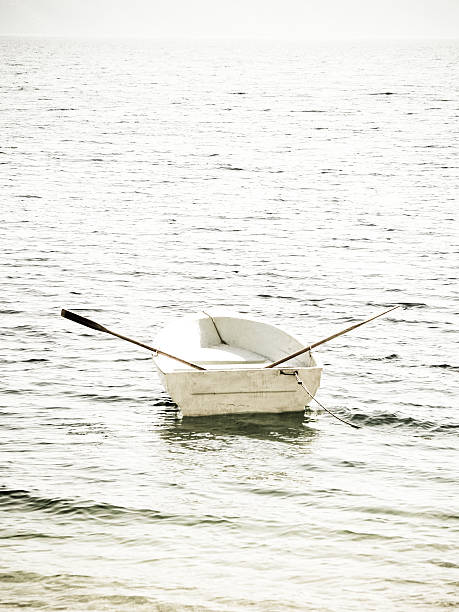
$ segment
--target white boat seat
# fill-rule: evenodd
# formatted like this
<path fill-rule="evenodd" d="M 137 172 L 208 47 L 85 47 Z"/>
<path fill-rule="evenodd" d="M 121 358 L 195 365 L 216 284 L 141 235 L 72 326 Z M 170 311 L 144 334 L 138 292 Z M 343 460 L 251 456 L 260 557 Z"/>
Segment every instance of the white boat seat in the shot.
<path fill-rule="evenodd" d="M 205 347 L 195 347 L 191 350 L 185 352 L 177 350 L 173 351 L 172 348 L 158 347 L 172 354 L 175 354 L 183 359 L 204 367 L 211 366 L 215 367 L 222 366 L 232 366 L 261 365 L 269 362 L 266 356 L 238 347 L 221 344 Z M 168 358 L 160 356 L 161 361 Z"/>
<path fill-rule="evenodd" d="M 238 347 L 231 346 L 223 344 L 219 344 L 211 347 L 201 347 L 192 352 L 195 363 L 204 365 L 231 364 L 259 364 L 267 361 L 266 357 L 257 353 Z"/>

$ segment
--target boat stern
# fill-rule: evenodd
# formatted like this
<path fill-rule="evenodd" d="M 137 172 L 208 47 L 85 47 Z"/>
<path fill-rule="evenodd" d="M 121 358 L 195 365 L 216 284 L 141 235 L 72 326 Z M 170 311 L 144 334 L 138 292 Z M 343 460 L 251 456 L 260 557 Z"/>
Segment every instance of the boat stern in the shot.
<path fill-rule="evenodd" d="M 171 397 L 181 410 L 183 416 L 204 416 L 224 414 L 254 413 L 259 412 L 273 413 L 303 411 L 311 399 L 298 384 L 294 375 L 296 371 L 313 398 L 319 387 L 322 370 L 320 366 L 300 368 L 243 369 L 194 371 L 177 371 L 161 374 L 165 386 Z"/>

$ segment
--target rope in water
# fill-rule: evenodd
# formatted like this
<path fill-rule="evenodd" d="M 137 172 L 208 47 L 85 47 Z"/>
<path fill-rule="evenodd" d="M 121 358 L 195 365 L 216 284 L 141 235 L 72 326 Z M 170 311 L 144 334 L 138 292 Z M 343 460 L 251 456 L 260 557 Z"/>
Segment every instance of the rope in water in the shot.
<path fill-rule="evenodd" d="M 356 429 L 360 429 L 360 427 L 345 420 L 335 414 L 326 408 L 317 400 L 313 396 L 306 387 L 303 382 L 299 377 L 297 372 L 295 370 L 294 374 L 296 379 L 298 383 L 305 391 L 310 397 L 313 400 L 325 411 L 340 421 Z"/>

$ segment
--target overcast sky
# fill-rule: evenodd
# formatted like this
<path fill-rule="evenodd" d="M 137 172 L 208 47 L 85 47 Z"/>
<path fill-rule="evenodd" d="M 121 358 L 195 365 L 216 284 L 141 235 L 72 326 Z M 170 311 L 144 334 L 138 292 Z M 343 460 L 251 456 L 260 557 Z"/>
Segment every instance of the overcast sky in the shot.
<path fill-rule="evenodd" d="M 234 37 L 316 39 L 399 38 L 459 38 L 459 0 L 0 0 L 0 35 L 24 35 L 177 37 L 206 38 Z"/>

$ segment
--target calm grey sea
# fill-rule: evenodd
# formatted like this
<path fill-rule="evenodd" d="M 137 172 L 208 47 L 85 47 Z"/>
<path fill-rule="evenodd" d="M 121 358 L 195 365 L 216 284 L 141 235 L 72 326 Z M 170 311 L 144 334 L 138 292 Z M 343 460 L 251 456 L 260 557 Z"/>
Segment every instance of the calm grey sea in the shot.
<path fill-rule="evenodd" d="M 258 611 L 439 610 L 459 606 L 458 540 L 458 217 L 458 42 L 312 44 L 108 41 L 4 38 L 0 40 L 0 156 L 1 192 L 0 361 L 1 365 L 0 608 L 5 610 Z M 60 307 L 74 309 L 119 332 L 148 343 L 171 317 L 221 305 L 289 327 L 310 343 L 399 302 L 404 308 L 317 349 L 325 367 L 318 400 L 362 428 L 356 431 L 326 415 L 285 414 L 176 420 L 176 409 L 161 388 L 148 352 L 61 319 Z"/>

